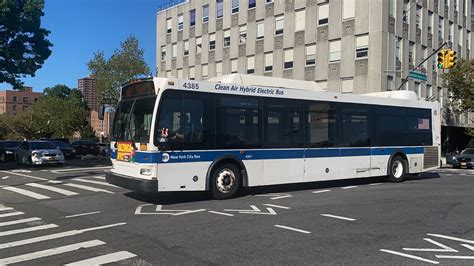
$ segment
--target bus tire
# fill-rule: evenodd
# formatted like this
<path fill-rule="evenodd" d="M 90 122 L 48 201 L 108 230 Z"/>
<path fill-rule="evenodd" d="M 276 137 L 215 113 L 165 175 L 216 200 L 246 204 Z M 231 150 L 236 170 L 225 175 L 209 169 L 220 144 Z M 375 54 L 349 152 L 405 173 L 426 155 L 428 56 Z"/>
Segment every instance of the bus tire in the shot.
<path fill-rule="evenodd" d="M 401 156 L 397 155 L 397 156 L 393 157 L 390 163 L 390 167 L 388 173 L 387 180 L 395 183 L 402 182 L 405 178 L 407 171 L 407 164 L 405 160 Z"/>
<path fill-rule="evenodd" d="M 213 198 L 218 200 L 227 199 L 234 197 L 240 190 L 242 182 L 241 174 L 239 169 L 236 165 L 232 164 L 223 164 L 215 169 L 212 174 L 211 190 Z"/>

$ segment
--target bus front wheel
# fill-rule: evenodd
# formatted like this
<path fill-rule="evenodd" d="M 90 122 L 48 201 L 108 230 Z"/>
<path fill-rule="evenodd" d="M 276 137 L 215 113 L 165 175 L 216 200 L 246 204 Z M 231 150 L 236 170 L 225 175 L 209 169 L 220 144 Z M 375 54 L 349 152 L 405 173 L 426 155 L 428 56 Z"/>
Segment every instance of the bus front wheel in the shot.
<path fill-rule="evenodd" d="M 233 164 L 225 164 L 216 168 L 213 173 L 212 178 L 212 194 L 213 198 L 221 200 L 222 199 L 228 199 L 234 197 L 239 191 L 241 187 L 242 181 L 241 174 L 239 168 Z"/>
<path fill-rule="evenodd" d="M 401 182 L 405 179 L 406 171 L 406 162 L 402 157 L 397 155 L 391 160 L 390 167 L 388 172 L 389 174 L 387 177 L 388 181 L 393 182 Z"/>

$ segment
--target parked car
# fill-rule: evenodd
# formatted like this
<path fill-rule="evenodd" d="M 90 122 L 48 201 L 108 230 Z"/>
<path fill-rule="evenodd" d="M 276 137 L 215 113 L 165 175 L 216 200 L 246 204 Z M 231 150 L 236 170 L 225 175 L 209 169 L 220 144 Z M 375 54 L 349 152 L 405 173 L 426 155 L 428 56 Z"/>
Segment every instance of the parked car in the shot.
<path fill-rule="evenodd" d="M 474 166 L 474 148 L 467 148 L 469 149 L 465 149 L 461 154 L 457 155 L 454 156 L 452 161 L 453 165 L 453 168 L 473 168 Z"/>
<path fill-rule="evenodd" d="M 75 158 L 76 156 L 76 151 L 71 145 L 66 143 L 62 141 L 52 141 L 58 148 L 62 152 L 66 159 L 69 158 Z"/>
<path fill-rule="evenodd" d="M 105 143 L 100 143 L 98 144 L 100 148 L 100 155 L 105 156 L 110 156 L 110 150 L 111 152 L 110 145 L 111 144 Z"/>
<path fill-rule="evenodd" d="M 0 161 L 2 162 L 13 161 L 15 160 L 15 156 L 16 150 L 17 149 L 21 142 L 22 141 L 0 141 Z"/>
<path fill-rule="evenodd" d="M 74 142 L 70 145 L 76 150 L 76 154 L 79 155 L 86 155 L 90 154 L 96 156 L 99 154 L 100 150 L 99 145 L 97 145 L 94 141 L 90 140 L 79 140 Z"/>
<path fill-rule="evenodd" d="M 65 164 L 65 159 L 63 153 L 57 147 L 53 142 L 47 141 L 23 141 L 17 150 L 16 155 L 16 162 L 23 164 L 35 165 L 50 164 Z"/>

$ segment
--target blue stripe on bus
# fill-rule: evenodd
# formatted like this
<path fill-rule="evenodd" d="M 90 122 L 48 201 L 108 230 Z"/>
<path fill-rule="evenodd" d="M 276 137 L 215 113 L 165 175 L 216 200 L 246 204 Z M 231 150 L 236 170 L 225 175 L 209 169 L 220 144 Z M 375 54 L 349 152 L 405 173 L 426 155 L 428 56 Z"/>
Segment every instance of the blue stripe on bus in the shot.
<path fill-rule="evenodd" d="M 231 155 L 243 160 L 283 159 L 314 158 L 337 157 L 363 156 L 380 155 L 391 155 L 396 152 L 400 151 L 406 154 L 424 154 L 424 147 L 396 147 L 394 148 L 333 148 L 305 149 L 266 150 L 249 150 L 242 154 L 237 150 L 198 151 L 166 152 L 170 158 L 164 162 L 163 153 L 159 152 L 144 152 L 136 151 L 134 159 L 135 163 L 172 163 L 213 161 L 217 158 L 226 155 Z M 111 158 L 116 159 L 118 151 L 114 150 L 111 154 Z"/>

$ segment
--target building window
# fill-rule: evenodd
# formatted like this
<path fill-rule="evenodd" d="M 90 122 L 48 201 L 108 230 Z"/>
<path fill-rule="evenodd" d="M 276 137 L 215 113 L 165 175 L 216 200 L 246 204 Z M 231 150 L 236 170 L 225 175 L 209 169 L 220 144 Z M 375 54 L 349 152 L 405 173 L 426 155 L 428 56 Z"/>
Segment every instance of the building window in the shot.
<path fill-rule="evenodd" d="M 16 105 L 13 105 L 12 108 L 14 109 L 12 109 L 15 115 L 16 113 Z"/>
<path fill-rule="evenodd" d="M 177 44 L 172 44 L 172 58 L 176 58 L 177 56 Z"/>
<path fill-rule="evenodd" d="M 13 96 L 13 103 L 16 103 L 17 101 L 17 97 L 15 96 Z"/>
<path fill-rule="evenodd" d="M 213 33 L 209 35 L 209 50 L 214 50 L 216 46 L 216 43 L 215 34 Z"/>
<path fill-rule="evenodd" d="M 247 74 L 254 74 L 255 72 L 255 57 L 253 56 L 249 56 L 251 57 L 247 57 Z"/>
<path fill-rule="evenodd" d="M 189 55 L 189 41 L 184 41 L 184 45 L 183 54 L 185 56 Z"/>
<path fill-rule="evenodd" d="M 222 75 L 222 71 L 223 67 L 222 62 L 216 62 L 216 76 L 220 76 Z"/>
<path fill-rule="evenodd" d="M 249 9 L 257 7 L 256 6 L 256 0 L 248 0 L 248 7 Z"/>
<path fill-rule="evenodd" d="M 416 28 L 420 29 L 422 28 L 422 24 L 421 24 L 423 20 L 422 19 L 422 6 L 418 5 L 416 5 Z"/>
<path fill-rule="evenodd" d="M 428 11 L 428 32 L 432 34 L 433 34 L 433 13 L 432 11 Z"/>
<path fill-rule="evenodd" d="M 320 26 L 328 24 L 329 8 L 329 4 L 325 4 L 323 5 L 319 5 L 318 8 L 318 26 Z"/>
<path fill-rule="evenodd" d="M 412 42 L 410 42 L 409 45 L 408 62 L 410 66 L 413 66 L 414 64 L 414 43 Z"/>
<path fill-rule="evenodd" d="M 247 33 L 247 26 L 245 25 L 241 26 L 240 25 L 239 32 L 239 43 L 242 44 L 246 43 Z"/>
<path fill-rule="evenodd" d="M 208 77 L 208 65 L 206 64 L 202 66 L 202 79 L 207 79 Z"/>
<path fill-rule="evenodd" d="M 343 15 L 342 20 L 351 19 L 355 17 L 355 0 L 343 0 Z"/>
<path fill-rule="evenodd" d="M 388 10 L 389 16 L 394 17 L 395 17 L 394 13 L 395 7 L 395 1 L 397 0 L 389 0 L 388 6 Z"/>
<path fill-rule="evenodd" d="M 38 98 L 35 98 L 34 100 L 35 104 L 38 100 Z"/>
<path fill-rule="evenodd" d="M 183 14 L 178 14 L 178 31 L 182 31 L 184 27 L 184 25 Z"/>
<path fill-rule="evenodd" d="M 231 13 L 234 14 L 238 12 L 239 12 L 239 0 L 232 0 Z"/>
<path fill-rule="evenodd" d="M 438 37 L 442 39 L 443 39 L 444 27 L 444 19 L 441 17 L 439 17 L 438 33 Z"/>
<path fill-rule="evenodd" d="M 231 62 L 231 71 L 232 75 L 234 73 L 238 73 L 238 59 L 232 59 Z"/>
<path fill-rule="evenodd" d="M 182 69 L 178 69 L 177 72 L 177 77 L 179 78 L 183 78 L 183 70 Z"/>
<path fill-rule="evenodd" d="M 195 78 L 195 67 L 193 66 L 189 68 L 189 78 L 190 80 L 194 80 Z"/>
<path fill-rule="evenodd" d="M 426 86 L 426 99 L 429 99 L 433 96 L 432 91 L 432 86 L 428 84 Z"/>
<path fill-rule="evenodd" d="M 275 17 L 275 35 L 280 35 L 284 33 L 284 15 L 280 15 Z"/>
<path fill-rule="evenodd" d="M 293 49 L 286 49 L 288 50 L 284 50 L 284 69 L 292 69 L 293 67 Z"/>
<path fill-rule="evenodd" d="M 342 82 L 342 87 L 341 92 L 344 93 L 353 93 L 353 79 L 351 78 L 349 79 L 343 79 Z"/>
<path fill-rule="evenodd" d="M 190 11 L 190 25 L 191 27 L 195 26 L 196 20 L 196 13 L 195 9 L 191 10 Z"/>
<path fill-rule="evenodd" d="M 257 33 L 256 37 L 258 41 L 258 39 L 263 39 L 264 37 L 264 22 L 262 19 L 261 21 L 257 21 L 256 24 L 257 29 Z"/>
<path fill-rule="evenodd" d="M 409 19 L 408 8 L 409 0 L 404 0 L 403 3 L 403 22 L 408 24 L 409 23 Z"/>
<path fill-rule="evenodd" d="M 266 4 L 273 3 L 275 1 L 273 0 L 266 0 Z"/>
<path fill-rule="evenodd" d="M 29 102 L 29 98 L 27 97 L 23 97 L 23 103 L 28 103 Z"/>
<path fill-rule="evenodd" d="M 295 30 L 296 32 L 305 30 L 305 10 L 303 9 L 301 10 L 297 10 L 295 13 Z"/>
<path fill-rule="evenodd" d="M 364 35 L 356 36 L 356 58 L 364 58 L 368 57 L 369 45 L 369 35 L 367 34 Z"/>
<path fill-rule="evenodd" d="M 224 33 L 224 38 L 223 42 L 225 48 L 226 47 L 230 46 L 231 42 L 230 30 L 225 30 Z"/>
<path fill-rule="evenodd" d="M 420 83 L 416 82 L 414 84 L 414 91 L 419 98 L 420 96 Z"/>
<path fill-rule="evenodd" d="M 221 18 L 223 15 L 223 0 L 216 0 L 216 12 L 217 18 Z"/>
<path fill-rule="evenodd" d="M 329 63 L 336 62 L 340 61 L 341 57 L 341 40 L 337 40 L 333 41 L 330 41 L 329 44 Z"/>
<path fill-rule="evenodd" d="M 306 46 L 306 66 L 315 65 L 316 61 L 316 45 L 314 44 L 312 45 L 310 45 Z"/>
<path fill-rule="evenodd" d="M 273 54 L 271 51 L 270 53 L 266 53 L 264 58 L 265 62 L 264 63 L 265 67 L 264 68 L 264 72 L 272 72 L 273 68 Z"/>
<path fill-rule="evenodd" d="M 167 27 L 167 31 L 166 31 L 168 34 L 172 32 L 172 19 L 170 18 L 168 18 L 166 22 Z"/>
<path fill-rule="evenodd" d="M 205 23 L 209 21 L 209 5 L 204 5 L 202 8 L 203 13 L 202 22 Z"/>
<path fill-rule="evenodd" d="M 202 39 L 201 37 L 197 37 L 196 40 L 196 54 L 201 54 L 202 48 Z"/>
<path fill-rule="evenodd" d="M 166 59 L 166 46 L 162 46 L 161 49 L 161 59 L 162 61 Z"/>
<path fill-rule="evenodd" d="M 393 91 L 395 90 L 395 86 L 393 77 L 391 76 L 387 76 L 387 91 Z"/>

